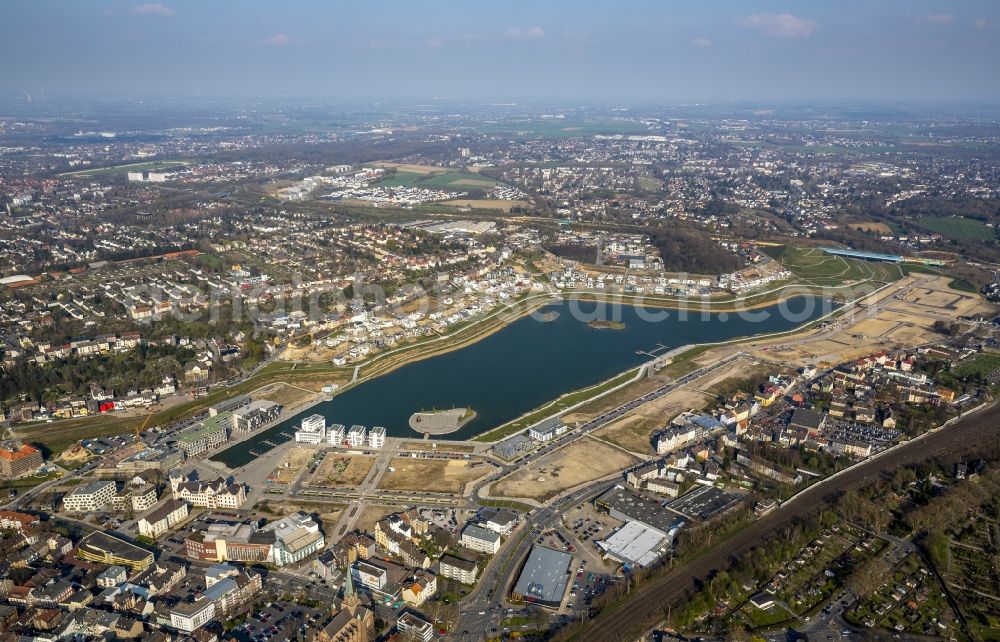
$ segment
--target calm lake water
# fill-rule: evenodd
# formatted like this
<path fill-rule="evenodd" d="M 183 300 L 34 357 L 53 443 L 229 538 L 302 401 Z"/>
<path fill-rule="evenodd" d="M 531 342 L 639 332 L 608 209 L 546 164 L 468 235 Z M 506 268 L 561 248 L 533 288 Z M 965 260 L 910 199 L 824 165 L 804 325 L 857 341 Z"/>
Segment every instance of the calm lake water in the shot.
<path fill-rule="evenodd" d="M 637 354 L 637 350 L 650 351 L 661 345 L 667 348 L 791 330 L 836 308 L 830 301 L 803 297 L 748 313 L 761 318 L 749 319 L 726 313 L 707 315 L 689 312 L 685 320 L 677 310 L 606 305 L 600 316 L 622 320 L 625 329 L 595 329 L 574 310 L 593 315 L 597 304 L 565 301 L 544 308 L 547 320 L 538 320 L 538 315 L 526 317 L 467 347 L 406 365 L 380 377 L 361 384 L 307 410 L 302 414 L 322 413 L 329 424 L 385 426 L 389 436 L 419 437 L 407 424 L 411 413 L 422 410 L 468 407 L 476 410 L 477 417 L 454 433 L 442 437 L 448 439 L 466 439 L 503 424 L 567 392 L 592 385 L 651 359 L 648 355 Z M 302 415 L 296 416 L 210 457 L 231 467 L 242 466 L 255 458 L 249 451 L 264 452 L 270 448 L 263 441 L 279 443 L 288 439 L 279 433 L 293 432 Z"/>

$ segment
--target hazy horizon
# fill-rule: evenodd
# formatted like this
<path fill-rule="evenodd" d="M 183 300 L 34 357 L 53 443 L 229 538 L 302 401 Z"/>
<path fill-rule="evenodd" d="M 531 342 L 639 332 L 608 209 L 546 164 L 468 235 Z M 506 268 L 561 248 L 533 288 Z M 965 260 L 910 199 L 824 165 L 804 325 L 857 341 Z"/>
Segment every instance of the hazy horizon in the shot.
<path fill-rule="evenodd" d="M 635 104 L 822 100 L 994 104 L 1000 101 L 1000 3 L 984 1 L 788 2 L 716 2 L 709 6 L 641 1 L 622 7 L 589 2 L 503 3 L 442 1 L 365 4 L 298 2 L 290 6 L 254 1 L 234 5 L 185 1 L 56 3 L 15 0 L 0 5 L 0 20 L 11 27 L 0 44 L 0 54 L 6 62 L 0 89 L 0 100 L 36 101 L 44 98 L 167 99 L 309 98 L 318 100 L 565 101 Z"/>

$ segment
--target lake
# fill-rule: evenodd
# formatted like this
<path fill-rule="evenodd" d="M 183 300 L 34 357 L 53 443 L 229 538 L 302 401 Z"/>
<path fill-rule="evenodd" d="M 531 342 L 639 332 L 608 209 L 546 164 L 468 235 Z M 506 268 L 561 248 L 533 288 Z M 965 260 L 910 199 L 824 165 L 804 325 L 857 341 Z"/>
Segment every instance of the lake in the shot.
<path fill-rule="evenodd" d="M 704 314 L 674 310 L 570 301 L 552 304 L 466 347 L 418 361 L 361 384 L 307 410 L 303 414 L 321 413 L 329 424 L 385 426 L 390 437 L 421 437 L 407 426 L 410 415 L 419 410 L 471 407 L 478 415 L 459 430 L 441 438 L 464 440 L 503 424 L 567 392 L 593 385 L 651 359 L 638 351 L 667 350 L 681 346 L 792 330 L 837 308 L 831 301 L 801 296 L 781 304 L 738 315 L 727 313 Z M 284 421 L 210 457 L 231 467 L 240 467 L 255 458 L 249 451 L 266 452 L 265 439 L 275 443 L 286 440 L 279 433 L 293 432 L 302 415 Z M 622 321 L 623 329 L 595 328 L 587 324 L 602 304 L 600 316 Z"/>

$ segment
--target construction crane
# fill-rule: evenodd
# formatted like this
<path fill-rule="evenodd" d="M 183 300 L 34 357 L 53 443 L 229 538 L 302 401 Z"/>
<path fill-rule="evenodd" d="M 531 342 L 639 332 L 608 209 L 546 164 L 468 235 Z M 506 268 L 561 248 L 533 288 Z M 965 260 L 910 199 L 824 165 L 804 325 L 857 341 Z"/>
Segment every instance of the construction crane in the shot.
<path fill-rule="evenodd" d="M 140 434 L 146 427 L 153 415 L 154 414 L 152 410 L 150 410 L 141 425 L 136 426 L 135 434 L 137 443 L 141 443 L 141 439 Z"/>

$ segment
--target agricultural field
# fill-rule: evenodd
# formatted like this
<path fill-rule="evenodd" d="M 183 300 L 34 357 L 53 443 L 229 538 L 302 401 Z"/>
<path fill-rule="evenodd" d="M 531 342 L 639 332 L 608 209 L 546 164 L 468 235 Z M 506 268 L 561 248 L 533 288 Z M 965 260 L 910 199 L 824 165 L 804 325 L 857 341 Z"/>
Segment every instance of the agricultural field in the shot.
<path fill-rule="evenodd" d="M 996 230 L 975 219 L 956 217 L 924 217 L 915 220 L 919 226 L 930 231 L 939 233 L 949 238 L 959 240 L 991 240 L 996 238 Z"/>
<path fill-rule="evenodd" d="M 467 483 L 487 474 L 493 470 L 491 465 L 480 462 L 461 460 L 429 459 L 402 457 L 392 458 L 390 465 L 394 472 L 386 470 L 379 483 L 378 488 L 384 490 L 418 491 L 448 493 L 461 493 Z"/>

